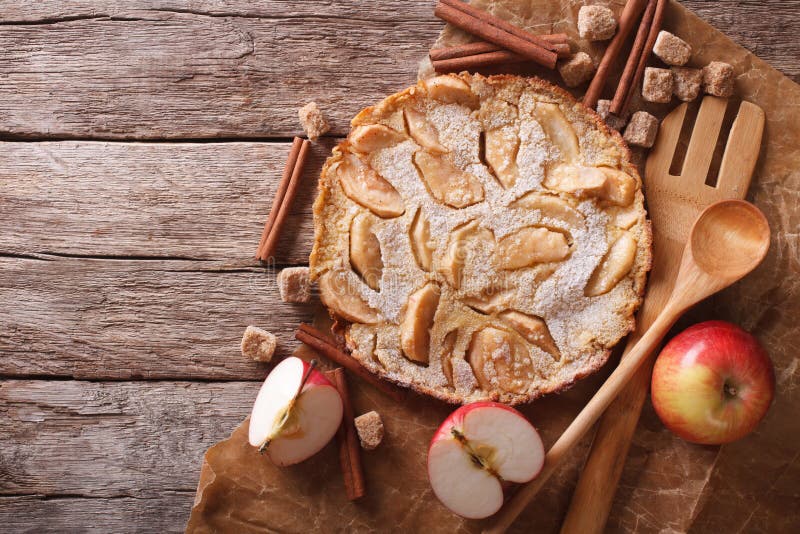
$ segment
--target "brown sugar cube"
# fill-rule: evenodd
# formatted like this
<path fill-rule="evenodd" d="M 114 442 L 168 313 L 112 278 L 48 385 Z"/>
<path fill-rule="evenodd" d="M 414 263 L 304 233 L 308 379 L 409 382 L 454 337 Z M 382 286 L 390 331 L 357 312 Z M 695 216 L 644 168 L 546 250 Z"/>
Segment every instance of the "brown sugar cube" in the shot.
<path fill-rule="evenodd" d="M 728 98 L 732 96 L 734 92 L 734 70 L 732 65 L 722 62 L 710 62 L 703 70 L 703 86 L 706 93 L 716 96 Z"/>
<path fill-rule="evenodd" d="M 315 102 L 311 102 L 299 109 L 298 114 L 300 122 L 306 132 L 309 139 L 314 140 L 329 131 L 330 127 L 319 108 Z"/>
<path fill-rule="evenodd" d="M 673 77 L 673 93 L 682 101 L 687 102 L 695 100 L 699 94 L 702 85 L 703 77 L 702 70 L 698 69 L 681 67 L 672 67 Z"/>
<path fill-rule="evenodd" d="M 296 303 L 306 303 L 310 302 L 311 293 L 310 289 L 309 270 L 307 267 L 293 267 L 281 270 L 277 277 L 277 281 L 279 289 L 281 300 L 285 302 Z"/>
<path fill-rule="evenodd" d="M 362 448 L 366 450 L 373 450 L 380 444 L 384 436 L 384 427 L 380 416 L 376 411 L 371 411 L 355 418 L 354 422 Z"/>
<path fill-rule="evenodd" d="M 260 328 L 253 326 L 248 326 L 244 333 L 241 344 L 241 350 L 243 355 L 256 361 L 265 362 L 269 362 L 274 354 L 277 342 L 276 336 Z"/>
<path fill-rule="evenodd" d="M 668 103 L 671 101 L 673 92 L 673 75 L 671 70 L 648 67 L 645 71 L 642 90 L 642 95 L 645 101 L 659 103 Z"/>
<path fill-rule="evenodd" d="M 652 115 L 643 111 L 634 113 L 624 133 L 624 140 L 628 143 L 632 145 L 648 148 L 652 147 L 656 139 L 659 126 L 658 119 Z"/>
<path fill-rule="evenodd" d="M 653 53 L 665 63 L 674 66 L 683 66 L 688 62 L 691 56 L 692 50 L 690 45 L 680 38 L 666 31 L 660 31 L 653 48 Z"/>
<path fill-rule="evenodd" d="M 569 87 L 575 87 L 590 79 L 595 71 L 595 66 L 590 56 L 584 52 L 577 52 L 570 60 L 559 65 L 558 69 L 565 83 Z"/>
<path fill-rule="evenodd" d="M 611 128 L 615 130 L 620 131 L 624 128 L 627 123 L 628 116 L 620 117 L 611 113 L 610 108 L 613 101 L 602 99 L 598 101 L 597 108 L 597 112 L 606 124 Z"/>
<path fill-rule="evenodd" d="M 593 5 L 591 6 L 584 6 L 580 8 L 578 16 L 578 29 L 581 38 L 591 41 L 598 41 L 611 39 L 615 34 L 617 27 L 617 22 L 612 11 L 608 7 Z"/>

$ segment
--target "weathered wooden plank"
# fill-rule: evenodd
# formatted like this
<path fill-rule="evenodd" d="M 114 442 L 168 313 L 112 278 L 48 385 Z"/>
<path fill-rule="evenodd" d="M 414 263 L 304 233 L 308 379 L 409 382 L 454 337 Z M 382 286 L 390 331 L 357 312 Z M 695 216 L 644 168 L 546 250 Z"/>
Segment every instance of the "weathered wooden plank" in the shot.
<path fill-rule="evenodd" d="M 254 255 L 289 149 L 289 143 L 182 143 L 20 142 L 0 144 L 0 229 L 0 254 L 26 254 L 45 253 L 102 256 L 173 257 L 214 260 L 255 265 Z M 335 140 L 312 144 L 312 159 L 306 167 L 301 188 L 276 253 L 276 261 L 282 264 L 307 264 L 313 238 L 311 210 L 319 171 Z"/>
<path fill-rule="evenodd" d="M 335 135 L 346 134 L 349 118 L 361 108 L 413 82 L 418 62 L 442 25 L 433 18 L 430 0 L 405 1 L 401 10 L 388 0 L 369 2 L 258 2 L 207 0 L 189 4 L 172 0 L 149 0 L 133 6 L 121 0 L 49 0 L 25 4 L 7 2 L 0 5 L 0 16 L 7 22 L 0 36 L 0 133 L 13 136 L 127 139 L 139 138 L 284 137 L 299 133 L 295 108 L 315 98 L 331 115 Z M 800 42 L 795 37 L 800 28 L 796 2 L 773 0 L 758 2 L 688 0 L 684 2 L 733 38 L 798 81 L 800 70 L 795 59 L 800 52 Z"/>
<path fill-rule="evenodd" d="M 175 382 L 96 383 L 76 381 L 7 381 L 0 382 L 0 432 L 4 439 L 0 453 L 0 529 L 8 532 L 85 531 L 116 532 L 182 530 L 188 517 L 205 449 L 228 435 L 248 413 L 259 386 L 258 382 L 201 383 Z"/>
<path fill-rule="evenodd" d="M 255 2 L 248 0 L 171 0 L 138 0 L 133 6 L 127 0 L 39 0 L 27 6 L 14 2 L 0 2 L 0 18 L 7 23 L 12 22 L 42 23 L 74 17 L 119 17 L 130 13 L 133 7 L 137 11 L 159 10 L 188 13 L 211 17 L 254 17 L 258 18 L 295 17 L 367 17 L 371 20 L 412 21 L 430 20 L 433 10 L 429 1 L 415 0 L 405 3 L 402 10 L 389 9 L 390 3 L 385 0 L 379 0 L 366 5 L 360 0 L 322 0 L 295 2 L 288 6 L 286 0 L 262 0 Z"/>
<path fill-rule="evenodd" d="M 107 139 L 247 137 L 286 137 L 300 133 L 296 108 L 313 99 L 329 114 L 335 135 L 347 132 L 350 119 L 357 111 L 414 82 L 418 63 L 442 26 L 431 14 L 424 20 L 409 18 L 392 2 L 385 0 L 339 10 L 332 2 L 318 16 L 312 3 L 297 13 L 295 2 L 275 2 L 253 14 L 235 14 L 244 10 L 243 1 L 228 17 L 223 2 L 217 2 L 219 16 L 192 9 L 181 13 L 175 2 L 149 3 L 150 9 L 122 9 L 122 2 L 111 2 L 112 17 L 99 16 L 82 1 L 74 7 L 76 15 L 70 15 L 70 6 L 56 8 L 58 19 L 43 19 L 43 24 L 4 24 L 0 42 L 0 135 L 28 137 L 86 137 Z M 6 8 L 6 18 L 16 21 L 25 8 Z"/>
<path fill-rule="evenodd" d="M 250 324 L 262 326 L 278 335 L 278 357 L 288 355 L 297 345 L 292 333 L 300 322 L 312 320 L 315 306 L 280 302 L 273 269 L 232 267 L 213 262 L 100 260 L 43 257 L 52 260 L 0 257 L 0 376 L 52 376 L 94 379 L 261 379 L 267 367 L 243 357 L 238 346 L 245 327 Z"/>
<path fill-rule="evenodd" d="M 195 491 L 175 492 L 163 492 L 156 496 L 148 498 L 119 497 L 109 498 L 88 498 L 76 496 L 0 496 L 0 523 L 4 532 L 39 534 L 46 533 L 89 532 L 122 534 L 150 532 L 167 533 L 184 532 Z"/>
<path fill-rule="evenodd" d="M 127 0 L 39 0 L 26 6 L 15 2 L 0 2 L 0 19 L 7 23 L 12 22 L 45 23 L 72 17 L 120 17 L 135 11 L 159 10 L 190 13 L 204 16 L 223 17 L 252 17 L 268 19 L 280 17 L 349 17 L 353 18 L 369 16 L 371 20 L 392 21 L 424 21 L 432 18 L 432 2 L 428 0 L 412 0 L 403 3 L 403 10 L 389 9 L 391 3 L 385 0 L 376 0 L 366 7 L 362 0 L 321 0 L 294 2 L 283 0 L 261 0 L 257 3 L 250 0 L 167 0 L 138 0 L 133 4 Z"/>

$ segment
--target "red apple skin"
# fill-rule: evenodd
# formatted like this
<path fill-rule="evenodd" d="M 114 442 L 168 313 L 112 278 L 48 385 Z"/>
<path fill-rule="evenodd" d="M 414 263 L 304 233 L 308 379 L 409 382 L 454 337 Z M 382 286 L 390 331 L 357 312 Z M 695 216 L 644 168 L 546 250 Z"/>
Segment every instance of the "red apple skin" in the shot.
<path fill-rule="evenodd" d="M 662 350 L 656 361 L 651 382 L 651 399 L 656 412 L 667 428 L 686 441 L 700 444 L 715 445 L 733 442 L 752 432 L 766 413 L 774 397 L 775 383 L 774 371 L 770 358 L 754 336 L 735 325 L 722 321 L 709 321 L 694 325 L 673 338 Z"/>
<path fill-rule="evenodd" d="M 326 385 L 336 388 L 318 368 L 313 369 L 306 382 L 303 387 L 303 392 L 307 389 L 312 385 Z M 303 377 L 308 371 L 311 366 L 309 362 L 302 360 L 303 364 Z"/>
<path fill-rule="evenodd" d="M 511 407 L 501 403 L 490 401 L 480 401 L 468 404 L 460 407 L 450 414 L 442 423 L 434 435 L 430 443 L 429 448 L 435 443 L 442 439 L 449 439 L 453 436 L 451 432 L 454 427 L 463 427 L 463 422 L 467 414 L 476 409 L 487 407 L 491 407 L 503 409 L 516 414 L 526 420 L 525 416 L 515 409 Z"/>

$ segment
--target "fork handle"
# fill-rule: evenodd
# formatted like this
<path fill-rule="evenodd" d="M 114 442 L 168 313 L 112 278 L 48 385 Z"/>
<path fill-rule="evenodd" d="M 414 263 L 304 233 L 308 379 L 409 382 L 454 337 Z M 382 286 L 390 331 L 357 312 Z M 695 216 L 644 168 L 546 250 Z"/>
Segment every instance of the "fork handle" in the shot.
<path fill-rule="evenodd" d="M 679 316 L 681 310 L 668 304 L 652 325 L 626 357 L 622 361 L 601 387 L 547 453 L 542 471 L 535 479 L 521 487 L 498 514 L 494 525 L 483 533 L 488 534 L 498 534 L 506 531 L 517 517 L 526 507 L 560 465 L 562 461 L 587 432 L 595 424 L 606 408 L 612 403 L 647 357 L 663 338 Z"/>

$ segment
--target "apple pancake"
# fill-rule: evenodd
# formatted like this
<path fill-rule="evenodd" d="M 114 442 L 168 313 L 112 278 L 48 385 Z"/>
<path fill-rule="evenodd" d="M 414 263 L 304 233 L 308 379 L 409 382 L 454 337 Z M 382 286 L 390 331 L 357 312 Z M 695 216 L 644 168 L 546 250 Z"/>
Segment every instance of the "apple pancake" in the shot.
<path fill-rule="evenodd" d="M 323 168 L 314 207 L 315 241 L 310 260 L 311 277 L 318 281 L 321 299 L 337 322 L 351 355 L 370 371 L 393 382 L 453 403 L 490 399 L 515 405 L 566 387 L 603 366 L 613 346 L 632 329 L 651 261 L 651 235 L 639 176 L 624 141 L 595 114 L 564 91 L 540 79 L 511 76 L 482 76 L 463 73 L 425 80 L 357 114 L 348 137 L 335 148 Z"/>

